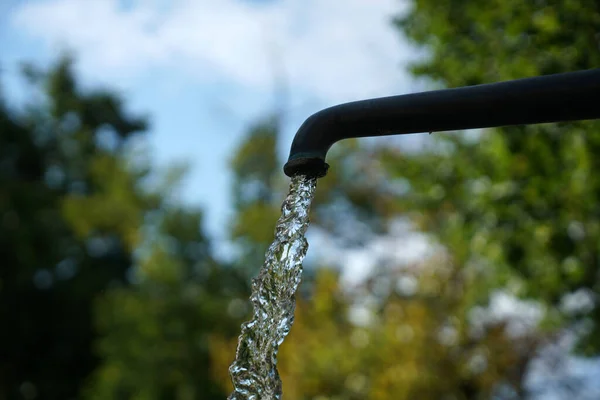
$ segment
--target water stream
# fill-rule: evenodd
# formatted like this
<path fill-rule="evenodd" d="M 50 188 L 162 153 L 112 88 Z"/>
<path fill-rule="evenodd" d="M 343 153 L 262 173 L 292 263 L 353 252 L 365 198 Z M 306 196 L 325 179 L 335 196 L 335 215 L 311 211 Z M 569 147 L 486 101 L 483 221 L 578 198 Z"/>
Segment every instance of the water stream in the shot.
<path fill-rule="evenodd" d="M 316 187 L 316 179 L 303 176 L 292 177 L 289 193 L 282 206 L 282 214 L 277 223 L 275 231 L 275 239 L 267 251 L 265 262 L 257 277 L 253 280 L 251 299 L 254 311 L 252 319 L 242 325 L 242 332 L 240 336 L 235 360 L 229 370 L 235 388 L 228 400 L 269 400 L 282 399 L 282 386 L 277 367 L 277 355 L 279 346 L 289 332 L 294 320 L 295 300 L 295 293 L 300 282 L 302 271 L 302 262 L 309 246 L 304 236 L 309 223 L 309 210 Z"/>

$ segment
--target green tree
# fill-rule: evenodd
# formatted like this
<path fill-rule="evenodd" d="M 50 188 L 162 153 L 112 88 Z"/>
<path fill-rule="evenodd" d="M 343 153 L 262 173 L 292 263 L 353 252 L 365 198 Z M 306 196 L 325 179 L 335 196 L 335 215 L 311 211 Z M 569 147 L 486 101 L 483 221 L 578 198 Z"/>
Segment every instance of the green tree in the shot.
<path fill-rule="evenodd" d="M 246 273 L 248 277 L 255 276 L 264 260 L 264 255 L 273 237 L 274 227 L 279 216 L 280 200 L 283 187 L 282 184 L 279 161 L 276 153 L 279 128 L 279 118 L 268 116 L 249 128 L 247 135 L 239 145 L 234 157 L 230 161 L 233 174 L 232 200 L 235 212 L 230 231 L 230 237 L 238 248 L 238 268 Z"/>
<path fill-rule="evenodd" d="M 221 267 L 211 256 L 207 240 L 200 231 L 201 214 L 193 210 L 168 207 L 156 217 L 157 228 L 142 246 L 145 254 L 136 261 L 136 282 L 132 287 L 110 290 L 98 303 L 97 326 L 102 337 L 97 344 L 98 353 L 103 359 L 102 365 L 96 372 L 86 394 L 89 399 L 222 399 L 227 395 L 220 384 L 215 383 L 209 352 L 212 336 L 232 336 L 238 333 L 242 315 L 245 311 L 241 293 L 245 294 L 245 281 L 236 278 L 235 270 Z"/>
<path fill-rule="evenodd" d="M 208 356 L 209 338 L 213 333 L 237 331 L 244 305 L 232 301 L 247 287 L 232 271 L 222 268 L 211 256 L 210 240 L 202 233 L 202 212 L 176 204 L 171 195 L 185 169 L 177 167 L 169 168 L 162 177 L 152 166 L 138 139 L 147 127 L 144 119 L 128 116 L 120 97 L 106 90 L 82 91 L 73 73 L 71 58 L 63 58 L 47 72 L 28 66 L 25 71 L 35 94 L 41 95 L 22 113 L 12 112 L 0 103 L 0 252 L 2 259 L 0 279 L 0 399 L 147 398 L 222 398 L 225 394 L 212 380 Z"/>
<path fill-rule="evenodd" d="M 512 398 L 525 392 L 525 375 L 538 347 L 546 339 L 535 332 L 528 332 L 518 336 L 510 336 L 505 329 L 508 321 L 503 320 L 486 323 L 475 333 L 468 317 L 468 298 L 463 295 L 477 285 L 476 280 L 452 268 L 440 268 L 439 259 L 416 266 L 412 273 L 418 283 L 417 291 L 408 295 L 392 288 L 381 297 L 381 289 L 373 287 L 378 280 L 392 284 L 408 277 L 406 270 L 383 272 L 353 290 L 342 287 L 338 273 L 330 269 L 320 269 L 317 273 L 310 293 L 298 297 L 294 326 L 281 347 L 279 357 L 279 370 L 282 378 L 285 398 L 294 400 L 320 398 L 353 399 L 430 399 L 451 398 L 459 400 L 498 398 Z M 222 337 L 213 342 L 213 360 L 218 378 L 230 390 L 227 367 L 234 355 L 236 338 L 225 341 Z M 377 297 L 381 298 L 369 309 L 369 319 L 361 323 L 350 318 L 350 311 L 366 298 Z M 506 397 L 501 395 L 502 387 L 507 393 Z"/>
<path fill-rule="evenodd" d="M 139 188 L 144 174 L 128 172 L 123 154 L 131 137 L 145 129 L 145 120 L 125 114 L 119 97 L 104 91 L 81 91 L 74 79 L 69 58 L 63 58 L 47 72 L 28 67 L 26 72 L 36 93 L 42 94 L 42 98 L 29 104 L 26 111 L 17 113 L 0 104 L 0 231 L 0 322 L 0 399 L 30 398 L 66 399 L 75 398 L 84 380 L 98 363 L 91 348 L 94 337 L 91 308 L 95 297 L 111 285 L 127 285 L 126 275 L 131 263 L 131 251 L 144 210 L 154 207 L 157 200 L 152 196 L 141 196 Z"/>
<path fill-rule="evenodd" d="M 425 152 L 411 155 L 396 151 L 382 151 L 388 175 L 408 188 L 397 206 L 413 215 L 420 229 L 432 235 L 449 250 L 456 263 L 467 269 L 489 271 L 482 282 L 478 301 L 486 301 L 490 288 L 502 287 L 516 295 L 538 300 L 548 307 L 545 326 L 551 330 L 571 327 L 573 322 L 591 324 L 580 336 L 580 349 L 595 355 L 600 349 L 600 320 L 598 267 L 600 259 L 600 180 L 595 172 L 600 165 L 596 155 L 600 149 L 600 123 L 593 121 L 509 127 L 484 131 L 478 138 L 454 134 L 435 134 L 435 143 Z M 396 20 L 397 27 L 424 52 L 424 56 L 411 67 L 415 75 L 429 80 L 437 86 L 452 87 L 593 68 L 600 66 L 600 53 L 597 33 L 600 29 L 600 5 L 595 1 L 522 2 L 518 1 L 449 1 L 415 0 L 406 14 Z M 592 305 L 568 312 L 561 306 L 566 296 L 577 292 L 587 298 Z"/>

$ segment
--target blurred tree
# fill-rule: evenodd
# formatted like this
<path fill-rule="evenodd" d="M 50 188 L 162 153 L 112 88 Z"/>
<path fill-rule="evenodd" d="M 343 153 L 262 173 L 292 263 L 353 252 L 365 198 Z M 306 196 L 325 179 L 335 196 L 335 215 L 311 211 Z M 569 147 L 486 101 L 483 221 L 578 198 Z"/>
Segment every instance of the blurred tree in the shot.
<path fill-rule="evenodd" d="M 93 299 L 110 285 L 126 285 L 126 273 L 131 264 L 131 251 L 144 210 L 155 206 L 157 200 L 152 196 L 140 196 L 140 176 L 127 172 L 122 150 L 133 134 L 145 130 L 145 120 L 125 115 L 118 97 L 102 91 L 84 93 L 79 90 L 71 72 L 71 60 L 65 57 L 47 73 L 28 66 L 25 71 L 34 87 L 45 95 L 42 101 L 32 103 L 23 115 L 18 115 L 0 104 L 0 257 L 2 265 L 0 274 L 0 399 L 34 398 L 65 399 L 75 398 L 83 381 L 98 362 L 90 349 L 93 338 L 91 307 Z"/>
<path fill-rule="evenodd" d="M 98 351 L 104 360 L 86 394 L 89 399 L 223 399 L 226 395 L 222 387 L 213 380 L 209 355 L 210 338 L 214 335 L 231 337 L 239 332 L 241 317 L 247 312 L 242 298 L 246 296 L 245 282 L 236 278 L 235 271 L 222 267 L 211 258 L 206 239 L 199 230 L 200 214 L 192 210 L 169 208 L 157 216 L 157 230 L 142 247 L 145 253 L 137 262 L 137 279 L 133 287 L 113 289 L 100 301 L 98 311 L 98 327 L 103 337 L 98 343 Z"/>
<path fill-rule="evenodd" d="M 235 212 L 230 231 L 232 240 L 238 247 L 239 252 L 238 261 L 238 267 L 240 271 L 244 271 L 248 277 L 256 275 L 264 260 L 264 255 L 274 236 L 274 227 L 280 213 L 280 201 L 283 187 L 280 178 L 280 164 L 276 152 L 279 127 L 279 119 L 275 117 L 270 117 L 262 120 L 250 127 L 246 136 L 239 146 L 231 161 L 231 167 L 233 174 L 232 200 Z"/>
<path fill-rule="evenodd" d="M 83 395 L 94 398 L 221 398 L 226 394 L 210 380 L 207 355 L 208 333 L 237 329 L 245 306 L 234 296 L 246 287 L 232 272 L 220 268 L 211 255 L 210 244 L 201 229 L 201 212 L 177 205 L 170 197 L 184 169 L 175 167 L 167 170 L 163 179 L 157 176 L 135 137 L 147 128 L 144 119 L 128 117 L 118 96 L 106 91 L 84 91 L 79 88 L 72 71 L 72 62 L 67 56 L 46 72 L 27 65 L 25 72 L 35 92 L 42 95 L 20 116 L 0 105 L 0 251 L 2 262 L 0 278 L 0 399 L 74 399 Z"/>
<path fill-rule="evenodd" d="M 282 378 L 285 398 L 294 400 L 322 398 L 349 399 L 449 399 L 464 400 L 497 398 L 502 399 L 518 398 L 524 394 L 527 369 L 538 348 L 547 339 L 531 330 L 510 335 L 505 328 L 511 321 L 500 319 L 473 326 L 464 292 L 477 285 L 457 270 L 440 268 L 440 261 L 415 266 L 408 274 L 406 268 L 396 271 L 386 271 L 353 290 L 341 286 L 339 275 L 331 269 L 319 269 L 310 295 L 298 297 L 294 325 L 279 354 L 279 370 Z M 234 354 L 236 339 L 225 340 L 221 337 L 213 339 L 212 350 L 216 377 L 231 391 L 227 368 Z M 412 278 L 417 284 L 409 294 L 394 287 L 394 283 Z M 379 286 L 382 281 L 390 286 L 383 297 Z M 380 297 L 367 308 L 362 300 Z"/>
<path fill-rule="evenodd" d="M 449 250 L 457 264 L 469 270 L 488 270 L 480 284 L 479 301 L 485 301 L 491 288 L 501 287 L 516 295 L 537 299 L 549 308 L 544 326 L 551 330 L 586 326 L 580 333 L 579 348 L 589 354 L 597 354 L 600 349 L 600 278 L 600 180 L 595 172 L 600 166 L 597 154 L 600 150 L 600 122 L 581 122 L 511 127 L 489 130 L 480 135 L 434 135 L 434 142 L 427 151 L 416 154 L 406 154 L 400 151 L 382 151 L 386 168 L 392 178 L 406 189 L 398 204 L 401 209 L 412 214 L 420 229 L 432 235 Z M 423 57 L 412 65 L 414 75 L 430 80 L 435 85 L 452 87 L 593 68 L 600 66 L 600 3 L 592 1 L 453 1 L 415 0 L 406 14 L 396 20 L 397 27 L 423 51 Z"/>
<path fill-rule="evenodd" d="M 469 294 L 477 289 L 479 277 L 465 272 L 442 258 L 436 257 L 423 263 L 373 277 L 367 284 L 372 287 L 371 293 L 382 292 L 383 285 L 383 300 L 377 308 L 377 317 L 380 322 L 372 332 L 376 368 L 370 379 L 372 399 L 410 398 L 438 399 L 449 398 L 462 400 L 479 399 L 505 399 L 522 398 L 526 391 L 525 385 L 528 365 L 535 358 L 537 348 L 547 340 L 533 329 L 510 333 L 506 328 L 515 322 L 505 318 L 492 318 L 488 321 L 475 321 L 472 316 L 473 310 Z"/>

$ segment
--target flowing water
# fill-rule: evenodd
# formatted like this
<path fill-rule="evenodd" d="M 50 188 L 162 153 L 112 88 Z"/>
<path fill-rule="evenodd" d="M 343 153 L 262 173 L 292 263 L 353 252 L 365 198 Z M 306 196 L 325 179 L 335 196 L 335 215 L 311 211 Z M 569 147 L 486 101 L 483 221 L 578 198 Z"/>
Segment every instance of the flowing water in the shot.
<path fill-rule="evenodd" d="M 235 388 L 228 400 L 270 400 L 281 399 L 282 385 L 276 366 L 278 349 L 291 327 L 294 320 L 295 300 L 295 293 L 301 279 L 302 261 L 309 247 L 304 235 L 309 223 L 308 214 L 316 186 L 316 179 L 303 176 L 294 176 L 292 180 L 289 193 L 282 206 L 282 214 L 276 225 L 274 241 L 268 249 L 263 267 L 252 283 L 251 301 L 254 309 L 253 318 L 242 326 L 242 332 L 240 336 L 235 360 L 229 370 Z"/>

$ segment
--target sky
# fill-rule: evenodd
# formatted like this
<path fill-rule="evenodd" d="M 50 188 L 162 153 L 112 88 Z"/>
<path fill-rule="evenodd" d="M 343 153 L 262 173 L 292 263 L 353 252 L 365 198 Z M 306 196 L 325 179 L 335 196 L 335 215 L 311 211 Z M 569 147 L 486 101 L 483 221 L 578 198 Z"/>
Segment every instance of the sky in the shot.
<path fill-rule="evenodd" d="M 4 71 L 3 78 L 9 98 L 19 99 L 24 96 L 17 82 L 17 63 L 26 60 L 46 65 L 65 49 L 73 51 L 77 58 L 76 70 L 86 86 L 107 85 L 124 94 L 130 111 L 151 114 L 150 146 L 158 166 L 185 160 L 192 166 L 181 195 L 183 201 L 202 206 L 206 216 L 206 228 L 219 244 L 224 241 L 231 216 L 229 197 L 231 182 L 228 166 L 233 150 L 250 123 L 274 110 L 284 109 L 287 116 L 279 151 L 283 162 L 297 127 L 311 114 L 325 107 L 348 101 L 414 91 L 415 85 L 407 75 L 405 65 L 414 53 L 391 24 L 391 18 L 405 10 L 404 0 L 172 0 L 2 0 L 0 4 L 0 61 Z"/>

